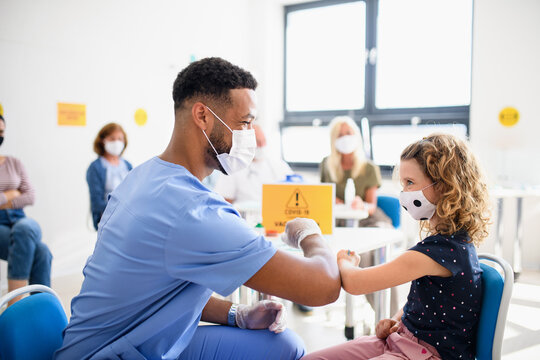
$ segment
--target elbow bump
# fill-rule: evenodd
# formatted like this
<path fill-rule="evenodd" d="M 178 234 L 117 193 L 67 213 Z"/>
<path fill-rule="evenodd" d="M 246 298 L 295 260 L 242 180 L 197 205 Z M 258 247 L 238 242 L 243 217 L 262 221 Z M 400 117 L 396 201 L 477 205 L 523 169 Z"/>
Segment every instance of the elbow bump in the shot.
<path fill-rule="evenodd" d="M 320 306 L 329 304 L 335 302 L 339 297 L 341 289 L 341 284 L 338 277 L 337 279 L 333 279 L 329 282 L 325 282 L 323 286 L 318 287 L 313 297 L 314 301 L 316 299 L 317 303 L 312 306 Z"/>
<path fill-rule="evenodd" d="M 350 280 L 348 276 L 343 276 L 343 273 L 342 276 L 342 286 L 344 290 L 348 293 L 352 295 L 359 295 L 362 293 L 357 291 L 356 290 L 354 286 L 350 286 L 352 285 Z"/>

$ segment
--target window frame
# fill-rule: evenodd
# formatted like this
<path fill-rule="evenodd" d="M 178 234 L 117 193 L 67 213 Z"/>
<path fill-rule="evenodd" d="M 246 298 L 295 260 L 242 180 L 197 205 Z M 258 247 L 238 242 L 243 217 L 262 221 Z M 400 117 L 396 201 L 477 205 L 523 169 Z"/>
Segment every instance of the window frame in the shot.
<path fill-rule="evenodd" d="M 318 119 L 321 126 L 326 126 L 334 117 L 346 115 L 352 117 L 359 126 L 362 118 L 368 118 L 370 133 L 373 126 L 398 125 L 414 125 L 419 117 L 420 125 L 447 124 L 463 124 L 466 128 L 467 136 L 469 136 L 470 105 L 417 108 L 403 108 L 377 109 L 375 105 L 376 75 L 377 62 L 371 65 L 368 61 L 364 64 L 365 68 L 364 109 L 356 109 L 313 111 L 287 111 L 287 35 L 288 15 L 292 12 L 353 2 L 362 1 L 366 4 L 366 49 L 376 49 L 378 8 L 379 0 L 319 0 L 305 3 L 284 6 L 284 19 L 283 96 L 283 120 L 280 124 L 280 131 L 289 126 L 309 126 L 313 124 L 314 119 Z M 293 163 L 292 166 L 316 168 L 319 164 L 311 163 Z M 391 166 L 382 166 L 383 172 L 387 172 Z M 369 148 L 371 152 L 371 136 L 369 136 Z M 473 39 L 471 26 L 471 48 Z M 472 68 L 472 50 L 471 52 L 471 70 Z"/>

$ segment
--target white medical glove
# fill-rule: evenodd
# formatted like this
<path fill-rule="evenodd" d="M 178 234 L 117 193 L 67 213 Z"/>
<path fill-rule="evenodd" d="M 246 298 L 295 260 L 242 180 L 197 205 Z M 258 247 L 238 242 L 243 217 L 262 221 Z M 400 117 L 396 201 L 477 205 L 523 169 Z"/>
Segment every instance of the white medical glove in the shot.
<path fill-rule="evenodd" d="M 267 328 L 274 333 L 279 333 L 285 330 L 286 326 L 286 310 L 282 303 L 269 300 L 264 300 L 250 306 L 242 304 L 238 305 L 236 316 L 236 323 L 240 329 L 265 329 Z"/>
<path fill-rule="evenodd" d="M 315 221 L 311 219 L 307 218 L 295 218 L 295 219 L 288 221 L 285 228 L 285 232 L 282 236 L 282 240 L 288 245 L 295 248 L 300 248 L 300 244 L 302 240 L 306 237 L 310 235 L 317 234 L 322 235 L 319 227 Z"/>

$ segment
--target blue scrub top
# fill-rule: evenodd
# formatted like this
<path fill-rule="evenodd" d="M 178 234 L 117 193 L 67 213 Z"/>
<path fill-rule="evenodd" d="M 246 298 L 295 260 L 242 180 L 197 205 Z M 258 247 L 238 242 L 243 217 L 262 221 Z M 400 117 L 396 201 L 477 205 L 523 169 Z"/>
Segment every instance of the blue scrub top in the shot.
<path fill-rule="evenodd" d="M 63 346 L 56 354 L 56 359 L 103 359 L 107 358 L 154 359 L 176 359 L 190 341 L 200 319 L 201 313 L 213 291 L 224 296 L 228 295 L 254 275 L 277 252 L 272 244 L 256 233 L 222 197 L 206 188 L 201 182 L 182 166 L 166 162 L 155 157 L 130 172 L 125 179 L 113 192 L 101 220 L 96 246 L 83 271 L 85 277 L 80 294 L 72 300 L 70 322 L 65 331 Z"/>

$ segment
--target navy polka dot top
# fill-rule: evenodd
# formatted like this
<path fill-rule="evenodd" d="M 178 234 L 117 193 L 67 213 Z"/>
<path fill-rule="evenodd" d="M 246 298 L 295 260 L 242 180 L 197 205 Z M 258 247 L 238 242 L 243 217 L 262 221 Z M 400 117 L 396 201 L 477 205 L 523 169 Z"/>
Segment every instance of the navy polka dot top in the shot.
<path fill-rule="evenodd" d="M 403 324 L 418 338 L 427 342 L 436 348 L 443 359 L 475 359 L 476 331 L 479 316 L 482 292 L 481 283 L 481 270 L 474 245 L 468 243 L 469 238 L 466 232 L 458 232 L 453 235 L 436 235 L 430 236 L 409 249 L 423 253 L 447 269 L 453 274 L 449 277 L 425 276 L 412 282 L 410 290 L 402 319 Z"/>

